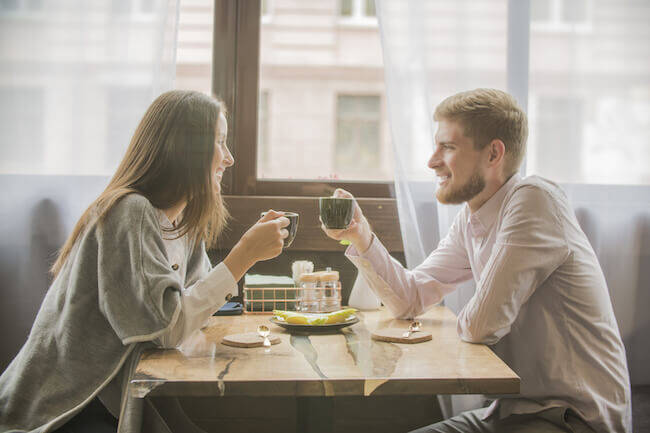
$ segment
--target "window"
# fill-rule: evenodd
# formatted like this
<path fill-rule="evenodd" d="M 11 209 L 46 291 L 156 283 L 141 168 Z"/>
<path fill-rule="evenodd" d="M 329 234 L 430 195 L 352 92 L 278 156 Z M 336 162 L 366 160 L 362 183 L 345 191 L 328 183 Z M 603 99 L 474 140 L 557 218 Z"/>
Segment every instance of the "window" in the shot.
<path fill-rule="evenodd" d="M 368 193 L 389 196 L 387 182 L 392 180 L 391 159 L 385 156 L 389 145 L 384 107 L 380 102 L 384 96 L 383 60 L 377 27 L 353 27 L 332 25 L 349 6 L 349 18 L 361 18 L 370 14 L 375 22 L 374 2 L 324 2 L 320 1 L 296 2 L 273 0 L 273 23 L 263 20 L 259 21 L 259 36 L 250 33 L 250 41 L 259 45 L 259 58 L 244 52 L 246 68 L 259 67 L 258 86 L 269 93 L 259 95 L 257 126 L 266 130 L 257 132 L 258 147 L 244 153 L 257 152 L 257 168 L 245 179 L 246 189 L 257 194 L 317 195 L 333 189 L 334 185 L 324 186 L 323 181 L 342 183 L 354 182 L 354 188 L 382 190 Z M 340 106 L 339 95 L 374 95 L 369 99 L 362 97 L 358 101 L 375 101 L 349 106 L 356 111 L 345 114 L 357 117 L 357 131 L 351 130 L 340 116 L 340 109 L 347 110 L 347 100 Z M 345 147 L 339 143 L 346 131 L 359 135 Z M 362 168 L 350 162 L 358 155 L 367 155 L 367 162 Z M 248 129 L 238 118 L 238 130 Z M 359 123 L 363 117 L 372 118 L 373 122 Z M 243 103 L 241 91 L 234 103 Z M 249 33 L 241 32 L 239 37 L 248 39 Z M 236 62 L 244 69 L 241 56 Z M 360 183 L 374 183 L 367 188 Z M 237 145 L 241 151 L 241 141 L 237 139 Z"/>
<path fill-rule="evenodd" d="M 561 32 L 530 32 L 530 76 L 528 89 L 530 134 L 528 144 L 527 173 L 540 175 L 561 183 L 650 185 L 650 147 L 648 140 L 650 103 L 648 82 L 650 50 L 646 40 L 638 36 L 646 30 L 650 5 L 630 7 L 627 2 L 604 3 L 567 0 L 563 2 L 548 2 L 554 9 L 549 16 L 555 19 L 579 21 L 588 15 L 608 17 L 601 20 L 594 20 L 588 35 L 571 29 Z"/>
<path fill-rule="evenodd" d="M 361 96 L 339 95 L 337 99 L 337 128 L 335 152 L 335 171 L 348 178 L 354 177 L 361 178 L 374 176 L 381 163 L 380 130 L 381 119 L 380 110 L 380 96 Z"/>
<path fill-rule="evenodd" d="M 178 28 L 178 37 L 176 59 L 176 88 L 194 90 L 209 94 L 211 90 L 212 33 L 214 14 L 214 0 L 182 0 L 180 4 Z"/>
<path fill-rule="evenodd" d="M 583 30 L 588 30 L 590 19 L 590 0 L 531 0 L 530 8 L 531 20 L 531 26 L 533 30 L 552 31 Z"/>
<path fill-rule="evenodd" d="M 272 0 L 261 0 L 261 12 L 262 22 L 269 22 L 271 19 L 271 13 L 272 3 L 271 5 Z"/>
<path fill-rule="evenodd" d="M 146 15 L 150 15 L 154 13 L 154 9 L 156 5 L 157 0 L 112 0 L 110 3 L 111 7 L 111 11 L 115 14 L 133 14 L 131 13 Z"/>
<path fill-rule="evenodd" d="M 577 182 L 582 179 L 584 169 L 583 165 L 584 143 L 582 129 L 583 105 L 581 100 L 564 97 L 543 97 L 536 101 L 530 101 L 530 111 L 535 114 L 535 124 L 531 129 L 530 144 L 527 157 L 527 170 L 541 175 L 550 179 L 561 179 L 565 182 Z"/>
<path fill-rule="evenodd" d="M 185 0 L 193 2 L 193 8 L 181 8 L 177 71 L 178 88 L 191 82 L 198 89 L 211 86 L 211 92 L 221 97 L 229 108 L 229 142 L 236 162 L 224 175 L 222 190 L 234 221 L 230 231 L 223 237 L 223 246 L 234 244 L 247 227 L 252 215 L 270 207 L 297 211 L 310 223 L 302 224 L 300 240 L 294 247 L 314 251 L 340 251 L 344 247 L 327 239 L 316 225 L 318 205 L 315 197 L 329 195 L 338 187 L 351 191 L 359 200 L 367 216 L 375 221 L 374 230 L 381 234 L 391 251 L 403 251 L 399 227 L 395 225 L 397 213 L 393 190 L 389 135 L 384 100 L 383 61 L 377 26 L 340 25 L 339 2 L 315 0 L 271 0 L 264 4 L 258 1 L 215 0 L 213 14 L 208 13 L 208 0 Z M 337 157 L 339 126 L 357 136 L 356 142 L 372 151 L 356 150 L 358 154 L 369 154 L 363 174 L 349 163 L 351 156 Z M 213 30 L 211 44 L 201 39 L 201 55 L 191 58 L 184 31 L 199 32 Z M 339 119 L 339 97 L 363 97 L 363 103 L 343 104 L 345 115 Z M 214 25 L 206 25 L 206 15 L 214 18 Z M 198 48 L 198 32 L 194 48 Z M 188 14 L 197 16 L 188 21 Z"/>
<path fill-rule="evenodd" d="M 0 149 L 4 150 L 0 161 L 0 173 L 20 173 L 37 172 L 41 170 L 44 163 L 45 151 L 43 147 L 44 139 L 44 104 L 42 88 L 26 87 L 21 88 L 15 87 L 0 88 L 0 117 L 3 121 L 4 127 L 0 135 Z M 16 146 L 16 142 L 22 145 Z"/>
<path fill-rule="evenodd" d="M 0 11 L 14 12 L 23 11 L 32 11 L 39 10 L 43 8 L 43 0 L 0 0 Z"/>
<path fill-rule="evenodd" d="M 107 103 L 106 116 L 106 129 L 104 150 L 104 155 L 95 155 L 95 164 L 104 166 L 96 168 L 98 172 L 110 173 L 119 163 L 123 156 L 124 150 L 130 142 L 139 122 L 149 105 L 152 93 L 148 87 L 126 86 L 113 85 L 107 87 L 106 92 Z"/>
<path fill-rule="evenodd" d="M 389 197 L 392 179 L 390 144 L 384 98 L 383 60 L 377 26 L 339 26 L 342 4 L 338 2 L 273 0 L 244 2 L 232 0 L 184 0 L 180 6 L 176 87 L 218 94 L 228 105 L 231 126 L 229 139 L 236 161 L 235 166 L 226 172 L 223 191 L 234 194 L 281 195 L 326 195 L 339 185 L 359 195 L 373 197 Z M 354 154 L 370 153 L 362 149 L 343 149 L 350 154 L 338 156 L 339 95 L 373 95 L 378 103 L 370 106 L 371 112 L 356 114 L 377 119 L 369 134 L 374 134 L 373 155 L 362 171 L 353 169 L 346 161 Z M 349 2 L 351 17 L 371 17 L 376 23 L 374 1 L 354 1 Z M 353 143 L 369 148 L 366 139 Z M 220 61 L 212 65 L 213 56 Z"/>
<path fill-rule="evenodd" d="M 340 0 L 339 9 L 339 15 L 342 17 L 348 17 L 353 20 L 361 21 L 369 18 L 373 18 L 376 24 L 376 19 L 375 0 Z"/>

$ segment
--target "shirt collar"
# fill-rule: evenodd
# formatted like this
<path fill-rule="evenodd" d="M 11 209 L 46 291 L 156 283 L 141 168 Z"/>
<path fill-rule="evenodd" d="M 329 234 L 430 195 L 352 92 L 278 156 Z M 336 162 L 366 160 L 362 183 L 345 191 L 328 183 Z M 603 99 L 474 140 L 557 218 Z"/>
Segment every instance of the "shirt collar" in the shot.
<path fill-rule="evenodd" d="M 509 191 L 520 181 L 521 177 L 517 172 L 489 199 L 475 212 L 470 214 L 468 218 L 468 223 L 472 237 L 485 237 L 494 223 L 501 207 L 502 202 Z"/>
<path fill-rule="evenodd" d="M 160 226 L 166 229 L 171 229 L 175 228 L 163 210 L 158 208 L 155 208 L 157 212 L 158 216 L 158 219 Z"/>

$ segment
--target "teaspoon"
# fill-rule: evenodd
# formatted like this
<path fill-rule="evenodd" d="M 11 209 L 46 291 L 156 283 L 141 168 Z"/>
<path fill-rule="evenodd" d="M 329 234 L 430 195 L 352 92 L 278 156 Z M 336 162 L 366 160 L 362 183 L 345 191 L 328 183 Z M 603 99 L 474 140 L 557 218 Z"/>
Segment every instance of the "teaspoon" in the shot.
<path fill-rule="evenodd" d="M 408 330 L 409 331 L 404 332 L 402 336 L 404 338 L 409 338 L 409 337 L 411 333 L 419 331 L 421 327 L 421 322 L 417 321 L 413 321 L 415 322 L 410 323 Z"/>
<path fill-rule="evenodd" d="M 257 333 L 262 337 L 264 338 L 263 345 L 265 347 L 270 347 L 271 343 L 268 337 L 269 333 L 270 335 L 270 330 L 267 326 L 263 325 L 258 325 L 257 329 Z"/>

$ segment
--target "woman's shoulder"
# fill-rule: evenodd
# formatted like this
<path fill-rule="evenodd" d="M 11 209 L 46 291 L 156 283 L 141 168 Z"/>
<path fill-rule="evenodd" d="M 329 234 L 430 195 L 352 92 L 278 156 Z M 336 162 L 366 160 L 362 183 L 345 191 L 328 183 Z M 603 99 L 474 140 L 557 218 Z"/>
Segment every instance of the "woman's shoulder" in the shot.
<path fill-rule="evenodd" d="M 130 226 L 139 225 L 144 220 L 151 222 L 155 222 L 157 217 L 155 209 L 149 200 L 143 195 L 136 193 L 130 193 L 120 198 L 104 216 L 104 223 L 110 225 Z"/>

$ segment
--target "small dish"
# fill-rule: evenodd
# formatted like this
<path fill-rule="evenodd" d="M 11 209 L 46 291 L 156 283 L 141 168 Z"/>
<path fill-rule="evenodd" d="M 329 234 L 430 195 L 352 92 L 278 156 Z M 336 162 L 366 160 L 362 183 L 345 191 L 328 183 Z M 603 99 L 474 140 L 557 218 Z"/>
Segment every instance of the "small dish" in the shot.
<path fill-rule="evenodd" d="M 319 333 L 336 332 L 343 328 L 350 326 L 359 322 L 358 316 L 350 316 L 344 322 L 338 323 L 317 325 L 299 324 L 293 324 L 278 320 L 274 317 L 270 318 L 271 322 L 292 332 L 305 333 Z"/>

